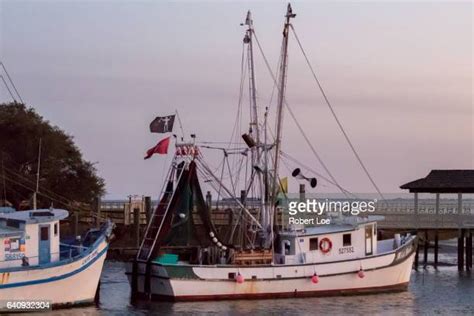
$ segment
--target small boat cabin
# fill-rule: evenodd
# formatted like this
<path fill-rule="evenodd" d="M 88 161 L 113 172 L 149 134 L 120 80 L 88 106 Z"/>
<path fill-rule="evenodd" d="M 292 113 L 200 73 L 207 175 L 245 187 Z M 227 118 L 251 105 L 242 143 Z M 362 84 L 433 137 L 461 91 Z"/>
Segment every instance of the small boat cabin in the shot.
<path fill-rule="evenodd" d="M 278 239 L 275 245 L 275 263 L 280 264 L 293 264 L 316 263 L 335 261 L 357 258 L 361 258 L 377 254 L 377 234 L 376 219 L 362 219 L 360 218 L 351 222 L 343 222 L 336 224 L 309 227 L 299 230 L 284 231 L 279 233 Z"/>
<path fill-rule="evenodd" d="M 4 212 L 0 213 L 0 269 L 12 267 L 31 266 L 46 264 L 59 261 L 60 257 L 60 228 L 59 221 L 67 217 L 69 213 L 65 210 L 57 209 L 43 209 L 37 210 L 11 212 Z"/>

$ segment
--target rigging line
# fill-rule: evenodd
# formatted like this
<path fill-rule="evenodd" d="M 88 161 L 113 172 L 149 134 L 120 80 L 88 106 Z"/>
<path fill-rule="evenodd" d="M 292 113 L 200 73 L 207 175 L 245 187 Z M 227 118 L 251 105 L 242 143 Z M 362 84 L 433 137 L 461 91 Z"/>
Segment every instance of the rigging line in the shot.
<path fill-rule="evenodd" d="M 253 217 L 249 210 L 244 207 L 241 206 L 243 206 L 235 196 L 231 194 L 231 192 L 221 184 L 217 181 L 219 181 L 209 168 L 209 166 L 201 159 L 196 159 L 196 162 L 202 167 L 197 169 L 199 173 L 206 176 L 206 172 L 207 172 L 207 176 L 210 176 L 214 180 L 210 180 L 219 184 L 219 188 L 224 188 L 224 190 L 221 194 L 225 197 L 226 196 L 231 199 L 236 203 L 238 204 L 239 209 L 243 210 L 250 218 L 250 220 L 243 220 L 248 222 L 249 223 L 256 223 L 258 227 L 260 224 Z M 231 211 L 234 212 L 233 208 Z M 218 208 L 218 206 L 215 207 Z M 202 168 L 203 170 L 200 169 Z"/>
<path fill-rule="evenodd" d="M 229 144 L 229 142 L 219 142 L 203 141 L 199 141 L 201 142 L 196 142 L 197 145 L 206 144 Z M 242 142 L 237 142 L 235 143 L 231 142 L 230 144 L 235 145 L 240 145 L 244 146 L 246 144 Z M 224 147 L 219 147 L 222 148 Z"/>
<path fill-rule="evenodd" d="M 60 199 L 64 200 L 60 203 L 66 204 L 70 203 L 74 203 L 75 201 L 54 192 L 54 191 L 47 189 L 43 187 L 41 192 L 49 194 L 52 196 L 55 196 L 56 201 L 60 201 L 58 200 Z M 14 171 L 8 167 L 4 167 L 6 170 L 8 172 L 14 176 L 21 180 L 25 183 L 29 185 L 34 185 L 35 181 L 28 178 L 24 175 Z"/>
<path fill-rule="evenodd" d="M 185 135 L 182 123 L 180 117 L 179 113 L 177 109 L 175 109 L 175 112 L 178 120 L 179 126 L 181 130 L 182 134 L 182 138 L 184 138 Z"/>
<path fill-rule="evenodd" d="M 227 155 L 225 154 L 224 154 L 224 158 L 222 166 L 221 174 L 220 178 L 220 182 L 224 181 L 223 180 L 225 165 L 225 160 L 227 159 Z M 220 183 L 217 197 L 217 207 L 218 209 L 218 205 L 220 197 L 222 185 Z M 225 151 L 223 152 L 225 153 Z"/>
<path fill-rule="evenodd" d="M 4 71 L 8 78 L 13 88 L 16 93 L 22 104 L 24 104 L 24 103 L 17 89 L 8 72 L 4 64 L 2 63 L 4 62 L 0 62 L 0 63 L 2 66 L 4 70 Z"/>
<path fill-rule="evenodd" d="M 12 93 L 12 92 L 9 87 L 3 76 L 4 75 L 0 75 L 1 78 L 6 88 L 10 95 L 13 100 L 14 101 L 16 102 L 17 101 Z"/>
<path fill-rule="evenodd" d="M 278 85 L 275 81 L 272 88 L 272 92 L 270 98 L 269 104 L 267 110 L 270 111 L 273 100 L 275 93 L 275 87 L 276 89 Z M 279 60 L 278 60 L 276 73 L 275 74 L 277 78 L 279 76 L 280 66 L 279 66 L 281 62 L 281 53 L 279 56 Z"/>
<path fill-rule="evenodd" d="M 237 112 L 231 136 L 229 142 L 229 148 L 234 138 L 237 128 L 241 110 L 242 99 L 245 76 L 246 67 L 244 67 L 245 63 L 245 43 L 242 43 L 241 60 L 240 79 L 239 94 Z"/>
<path fill-rule="evenodd" d="M 11 170 L 8 169 L 10 168 L 6 168 L 8 173 L 12 174 L 12 175 L 17 177 L 17 179 L 19 179 L 25 183 L 29 185 L 34 185 L 35 183 L 36 182 L 32 180 L 27 178 L 24 176 Z M 55 198 L 58 199 L 63 199 L 69 203 L 74 201 L 68 200 L 68 199 L 57 194 L 50 190 L 42 188 L 44 189 L 41 190 L 47 193 L 57 197 Z M 35 192 L 35 190 L 31 190 L 34 192 Z"/>
<path fill-rule="evenodd" d="M 53 201 L 57 202 L 70 208 L 71 209 L 75 209 L 81 211 L 89 211 L 80 207 L 77 207 L 72 204 L 68 203 L 66 203 L 46 194 L 42 192 L 38 192 L 38 194 L 43 196 Z M 13 179 L 8 177 L 4 177 L 10 182 L 16 184 L 29 190 L 34 191 L 32 188 Z"/>
<path fill-rule="evenodd" d="M 293 162 L 298 165 L 315 174 L 327 182 L 333 185 L 337 186 L 336 184 L 329 179 L 318 172 L 314 170 L 306 165 L 297 160 L 297 159 L 286 153 L 281 151 L 282 156 Z M 352 196 L 356 198 L 360 198 L 359 197 L 355 195 L 355 194 L 343 188 L 342 188 L 347 194 Z"/>
<path fill-rule="evenodd" d="M 359 155 L 340 121 L 335 112 L 318 78 L 317 77 L 315 72 L 299 39 L 293 26 L 291 25 L 292 31 L 304 57 L 319 88 L 327 105 L 329 108 L 339 128 L 344 136 L 352 151 L 368 178 L 383 200 L 385 201 L 384 195 L 381 192 Z"/>
<path fill-rule="evenodd" d="M 303 137 L 310 148 L 312 152 L 328 174 L 335 184 L 341 191 L 344 195 L 346 194 L 335 178 L 329 170 L 319 155 L 316 150 L 299 123 L 285 98 L 284 99 L 284 103 L 287 109 L 298 128 Z M 265 62 L 267 68 L 274 82 L 277 83 L 277 81 L 273 73 L 266 57 L 261 46 L 257 36 L 254 34 L 260 52 Z M 277 90 L 280 90 L 279 86 Z"/>
<path fill-rule="evenodd" d="M 234 182 L 232 175 L 231 166 L 230 168 L 229 160 L 226 152 L 227 161 L 226 159 L 228 169 L 231 186 L 232 186 L 233 194 L 236 195 L 236 192 Z M 222 179 L 221 180 L 222 182 Z"/>

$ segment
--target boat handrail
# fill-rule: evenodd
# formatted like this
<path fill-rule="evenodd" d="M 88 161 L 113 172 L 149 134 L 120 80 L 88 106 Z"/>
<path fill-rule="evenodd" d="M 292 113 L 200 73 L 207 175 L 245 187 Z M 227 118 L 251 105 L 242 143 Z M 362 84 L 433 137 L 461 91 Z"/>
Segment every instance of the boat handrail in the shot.
<path fill-rule="evenodd" d="M 60 246 L 72 248 L 83 249 L 81 250 L 87 249 L 90 247 L 78 245 L 74 245 L 65 243 L 60 243 Z"/>

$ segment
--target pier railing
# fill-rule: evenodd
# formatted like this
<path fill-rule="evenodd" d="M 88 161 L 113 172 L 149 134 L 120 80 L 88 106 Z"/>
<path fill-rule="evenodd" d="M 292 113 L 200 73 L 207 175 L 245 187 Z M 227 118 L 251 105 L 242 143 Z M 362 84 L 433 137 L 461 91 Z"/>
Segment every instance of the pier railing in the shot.
<path fill-rule="evenodd" d="M 381 202 L 376 204 L 376 210 L 369 215 L 382 215 L 385 219 L 378 223 L 380 228 L 398 229 L 436 228 L 445 229 L 468 228 L 474 228 L 474 200 L 471 199 L 463 201 L 461 213 L 458 209 L 458 201 L 450 199 L 441 200 L 438 212 L 436 210 L 436 201 L 433 199 L 420 199 L 418 207 L 418 212 L 415 212 L 414 201 L 411 199 L 396 199 L 392 200 L 387 200 L 385 204 Z M 100 206 L 101 218 L 107 218 L 112 220 L 116 224 L 125 226 L 134 224 L 133 210 L 138 209 L 140 216 L 140 224 L 143 225 L 147 223 L 147 214 L 145 203 L 139 200 L 133 201 L 101 201 Z M 235 218 L 229 208 L 236 207 L 231 203 L 227 204 L 220 201 L 218 205 L 213 201 L 211 216 L 216 225 L 230 225 Z M 276 223 L 283 223 L 288 215 L 284 211 L 280 211 L 276 219 Z M 248 206 L 251 213 L 257 215 L 258 202 Z M 82 222 L 94 222 L 93 217 L 86 214 L 80 218 Z M 155 208 L 156 201 L 151 202 L 151 209 Z M 195 217 L 198 225 L 199 223 L 199 218 Z"/>
<path fill-rule="evenodd" d="M 378 223 L 380 228 L 408 229 L 427 228 L 453 229 L 460 228 L 474 228 L 474 201 L 470 200 L 464 201 L 462 207 L 461 211 L 459 211 L 457 201 L 453 200 L 441 200 L 440 207 L 436 211 L 436 202 L 433 200 L 420 200 L 417 213 L 415 211 L 414 202 L 409 200 L 403 200 L 401 201 L 388 201 L 386 204 L 380 203 L 377 207 L 373 215 L 381 215 L 386 218 Z"/>

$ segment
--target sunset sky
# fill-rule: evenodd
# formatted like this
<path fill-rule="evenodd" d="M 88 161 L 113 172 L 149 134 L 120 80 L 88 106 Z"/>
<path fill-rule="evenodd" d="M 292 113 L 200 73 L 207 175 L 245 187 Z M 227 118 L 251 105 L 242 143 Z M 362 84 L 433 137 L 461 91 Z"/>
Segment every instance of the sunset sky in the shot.
<path fill-rule="evenodd" d="M 148 133 L 148 125 L 155 116 L 172 114 L 177 108 L 187 134 L 195 133 L 199 141 L 225 142 L 230 138 L 238 104 L 242 40 L 245 28 L 241 26 L 248 9 L 252 11 L 257 35 L 273 68 L 278 62 L 286 2 L 216 2 L 99 1 L 77 2 L 55 1 L 0 1 L 0 58 L 6 65 L 24 100 L 48 120 L 71 134 L 87 160 L 96 162 L 100 175 L 106 179 L 108 198 L 123 198 L 130 194 L 158 195 L 165 167 L 170 161 L 170 157 L 156 156 L 144 162 L 144 152 L 160 139 L 161 135 Z M 295 1 L 292 8 L 297 15 L 293 24 L 334 108 L 375 180 L 384 192 L 398 192 L 401 184 L 425 176 L 432 169 L 474 169 L 474 136 L 472 42 L 472 2 L 331 2 Z M 287 100 L 321 156 L 342 185 L 354 192 L 370 192 L 374 191 L 348 147 L 317 88 L 295 41 L 292 37 L 290 43 Z M 324 173 L 304 142 L 289 115 L 285 113 L 283 150 L 320 172 Z M 269 105 L 273 84 L 260 54 L 255 52 L 259 110 Z M 7 91 L 0 86 L 0 102 L 11 101 Z M 334 192 L 334 187 L 321 182 L 320 192 Z M 212 163 L 217 161 L 216 152 L 203 151 Z M 244 108 L 248 107 L 248 95 L 246 90 Z M 291 182 L 291 191 L 296 190 L 296 182 Z"/>

